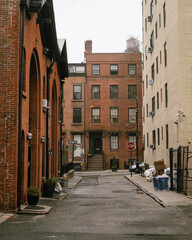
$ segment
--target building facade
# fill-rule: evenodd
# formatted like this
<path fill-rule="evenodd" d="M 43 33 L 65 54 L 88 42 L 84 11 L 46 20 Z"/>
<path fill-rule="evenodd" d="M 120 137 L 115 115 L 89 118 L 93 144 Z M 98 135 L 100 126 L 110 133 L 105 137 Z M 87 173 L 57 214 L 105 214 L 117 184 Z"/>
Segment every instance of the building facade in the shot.
<path fill-rule="evenodd" d="M 74 147 L 77 149 L 75 151 L 82 154 L 78 156 L 85 169 L 94 170 L 111 169 L 112 158 L 116 157 L 119 169 L 125 169 L 128 165 L 130 159 L 135 159 L 143 160 L 142 137 L 142 82 L 141 55 L 137 46 L 136 52 L 134 47 L 130 45 L 136 41 L 132 39 L 128 43 L 129 48 L 123 53 L 92 53 L 92 40 L 85 41 L 85 63 L 79 64 L 69 64 L 69 72 L 70 76 L 64 92 L 65 105 L 64 112 L 64 120 L 66 115 L 69 116 L 68 123 L 71 127 L 71 131 L 67 133 L 68 126 L 64 127 L 64 132 L 66 132 L 65 144 L 68 145 L 69 139 L 78 141 L 78 146 L 66 146 L 69 150 L 69 161 L 73 160 L 76 164 L 76 153 L 73 154 Z M 127 142 L 134 142 L 136 147 L 132 153 L 127 150 Z"/>
<path fill-rule="evenodd" d="M 177 148 L 180 146 L 191 146 L 192 132 L 191 126 L 192 124 L 192 110 L 191 106 L 192 100 L 191 64 L 192 50 L 191 46 L 192 36 L 189 25 L 192 21 L 192 14 L 191 12 L 192 2 L 188 0 L 181 1 L 177 0 L 173 2 L 166 0 L 142 0 L 143 12 L 143 61 L 144 65 L 143 74 L 143 98 L 144 120 L 143 129 L 145 142 L 144 147 L 144 161 L 152 165 L 155 160 L 159 160 L 164 159 L 166 165 L 169 166 L 169 148 Z"/>
<path fill-rule="evenodd" d="M 61 125 L 60 123 L 62 114 L 61 107 L 62 94 L 61 87 L 61 82 L 68 74 L 66 48 L 66 41 L 63 45 L 62 51 L 58 49 L 52 0 L 46 1 L 4 1 L 4 6 L 0 11 L 0 22 L 1 26 L 0 31 L 1 44 L 0 51 L 0 97 L 1 101 L 0 110 L 0 150 L 1 154 L 0 163 L 0 209 L 7 211 L 19 209 L 21 204 L 26 202 L 27 198 L 27 188 L 30 186 L 37 186 L 41 192 L 43 179 L 59 175 L 61 168 Z"/>

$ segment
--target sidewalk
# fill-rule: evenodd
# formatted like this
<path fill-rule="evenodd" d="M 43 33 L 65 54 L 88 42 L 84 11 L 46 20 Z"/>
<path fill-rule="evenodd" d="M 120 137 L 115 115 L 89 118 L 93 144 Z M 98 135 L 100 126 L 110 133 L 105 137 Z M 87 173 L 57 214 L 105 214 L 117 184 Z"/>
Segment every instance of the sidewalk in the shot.
<path fill-rule="evenodd" d="M 184 206 L 187 206 L 192 205 L 192 198 L 186 196 L 182 194 L 180 194 L 174 191 L 154 191 L 153 186 L 153 182 L 148 182 L 145 177 L 143 177 L 138 174 L 133 174 L 132 177 L 129 175 L 125 175 L 125 179 L 126 177 L 127 179 L 138 187 L 148 195 L 151 197 L 161 205 L 164 207 Z"/>
<path fill-rule="evenodd" d="M 52 207 L 47 206 L 43 205 L 38 205 L 35 207 L 31 207 L 27 205 L 21 205 L 21 211 L 17 213 L 24 214 L 38 214 L 36 215 L 46 214 L 50 212 L 52 208 Z M 82 177 L 76 176 L 72 177 L 74 178 L 69 179 L 68 184 L 68 188 L 71 189 L 76 187 L 78 183 L 82 180 Z M 41 197 L 40 200 L 42 199 L 47 200 L 61 200 L 65 198 L 68 194 L 64 192 L 65 193 L 57 194 L 53 194 L 55 195 L 51 198 L 45 198 Z M 0 224 L 4 222 L 8 219 L 12 217 L 15 214 L 11 214 L 5 213 L 0 212 Z"/>

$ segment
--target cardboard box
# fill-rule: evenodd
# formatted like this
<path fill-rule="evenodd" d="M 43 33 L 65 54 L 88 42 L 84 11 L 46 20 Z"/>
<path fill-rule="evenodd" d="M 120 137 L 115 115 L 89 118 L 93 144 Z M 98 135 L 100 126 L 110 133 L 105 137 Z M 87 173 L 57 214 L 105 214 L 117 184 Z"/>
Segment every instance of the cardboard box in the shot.
<path fill-rule="evenodd" d="M 155 168 L 156 172 L 155 176 L 156 174 L 156 176 L 161 175 L 164 173 L 164 169 L 166 168 L 166 164 L 165 166 L 164 161 L 162 158 L 162 160 L 154 161 Z"/>

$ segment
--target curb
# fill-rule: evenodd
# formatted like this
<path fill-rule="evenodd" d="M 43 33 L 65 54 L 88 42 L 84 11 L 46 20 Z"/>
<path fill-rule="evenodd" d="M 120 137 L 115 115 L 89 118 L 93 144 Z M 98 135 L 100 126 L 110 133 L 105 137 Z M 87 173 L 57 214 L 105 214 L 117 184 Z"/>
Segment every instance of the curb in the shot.
<path fill-rule="evenodd" d="M 161 200 L 157 197 L 151 193 L 149 192 L 140 185 L 131 180 L 130 178 L 124 175 L 124 177 L 128 180 L 133 184 L 142 190 L 145 194 L 149 196 L 163 207 L 166 208 L 167 208 L 166 204 Z"/>

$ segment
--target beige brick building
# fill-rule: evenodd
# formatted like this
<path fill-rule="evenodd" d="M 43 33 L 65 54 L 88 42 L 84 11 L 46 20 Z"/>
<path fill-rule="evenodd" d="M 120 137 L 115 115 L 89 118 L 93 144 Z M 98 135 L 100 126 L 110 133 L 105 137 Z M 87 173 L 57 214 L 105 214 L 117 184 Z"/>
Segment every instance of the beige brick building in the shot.
<path fill-rule="evenodd" d="M 146 163 L 153 164 L 154 160 L 164 159 L 166 164 L 169 165 L 169 148 L 178 148 L 178 146 L 192 146 L 192 87 L 192 46 L 191 48 L 192 38 L 191 26 L 192 20 L 192 0 L 142 0 L 143 12 L 143 60 L 144 64 L 143 75 L 143 113 L 144 119 L 143 123 L 144 139 L 144 158 Z"/>

